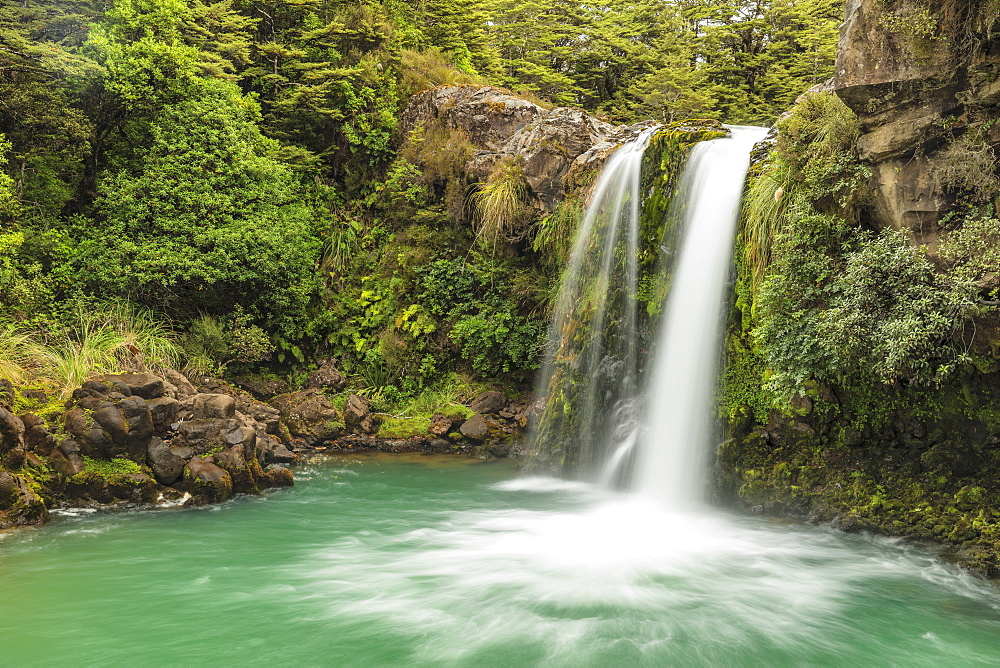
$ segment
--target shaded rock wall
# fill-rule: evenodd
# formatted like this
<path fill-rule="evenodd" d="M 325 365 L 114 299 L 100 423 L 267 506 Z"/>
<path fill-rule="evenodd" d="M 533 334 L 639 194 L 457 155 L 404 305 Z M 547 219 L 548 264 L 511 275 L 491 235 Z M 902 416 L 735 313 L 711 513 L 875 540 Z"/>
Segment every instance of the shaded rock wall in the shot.
<path fill-rule="evenodd" d="M 915 244 L 927 244 L 933 254 L 942 231 L 941 220 L 956 202 L 956 194 L 943 185 L 941 175 L 952 158 L 946 151 L 953 140 L 970 132 L 981 132 L 990 147 L 1000 147 L 1000 126 L 993 123 L 1000 114 L 1000 34 L 988 4 L 972 0 L 953 0 L 930 4 L 916 0 L 849 0 L 841 33 L 834 83 L 836 94 L 860 117 L 863 133 L 858 145 L 860 157 L 872 167 L 877 224 L 907 231 Z"/>

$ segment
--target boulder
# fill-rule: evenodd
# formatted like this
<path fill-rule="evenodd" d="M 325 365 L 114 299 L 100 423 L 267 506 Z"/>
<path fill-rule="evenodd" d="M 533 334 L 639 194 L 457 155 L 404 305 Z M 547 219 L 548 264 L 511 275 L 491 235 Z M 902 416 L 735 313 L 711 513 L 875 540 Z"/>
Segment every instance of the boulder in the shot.
<path fill-rule="evenodd" d="M 196 454 L 193 448 L 187 446 L 175 445 L 171 445 L 169 449 L 175 455 L 185 460 L 189 460 Z"/>
<path fill-rule="evenodd" d="M 267 458 L 267 462 L 288 463 L 295 463 L 300 461 L 300 457 L 282 444 L 278 444 L 273 446 Z"/>
<path fill-rule="evenodd" d="M 490 428 L 486 417 L 482 414 L 477 414 L 462 423 L 459 430 L 462 435 L 468 438 L 476 440 L 480 440 L 488 434 Z"/>
<path fill-rule="evenodd" d="M 190 447 L 195 454 L 201 455 L 220 448 L 228 448 L 236 444 L 240 444 L 244 446 L 247 452 L 256 455 L 256 444 L 257 436 L 255 431 L 234 418 L 229 420 L 211 419 L 198 419 L 181 422 L 178 427 L 176 436 L 172 441 L 173 445 Z"/>
<path fill-rule="evenodd" d="M 273 488 L 278 487 L 289 487 L 294 485 L 294 477 L 289 469 L 283 467 L 271 466 L 264 473 L 267 487 Z"/>
<path fill-rule="evenodd" d="M 28 429 L 24 436 L 24 441 L 26 448 L 30 451 L 35 452 L 43 456 L 47 456 L 51 451 L 54 444 L 53 438 L 48 432 L 45 426 L 41 424 L 37 424 Z"/>
<path fill-rule="evenodd" d="M 180 402 L 176 399 L 165 396 L 153 399 L 146 402 L 148 408 L 151 416 L 154 433 L 162 435 L 170 431 L 170 425 L 177 421 L 180 408 Z"/>
<path fill-rule="evenodd" d="M 15 475 L 5 471 L 0 471 L 0 529 L 16 526 L 26 526 L 42 524 L 48 520 L 48 512 L 42 499 L 32 490 L 23 476 Z"/>
<path fill-rule="evenodd" d="M 167 486 L 172 485 L 181 479 L 186 462 L 183 458 L 174 453 L 161 439 L 154 437 L 150 442 L 147 455 L 147 462 L 150 467 L 157 482 Z"/>
<path fill-rule="evenodd" d="M 276 408 L 266 403 L 259 401 L 248 396 L 243 396 L 236 397 L 237 407 L 237 412 L 242 414 L 256 422 L 263 428 L 266 433 L 273 434 L 280 434 L 280 428 L 281 412 Z"/>
<path fill-rule="evenodd" d="M 146 399 L 153 399 L 164 395 L 165 389 L 164 379 L 151 373 L 130 373 L 128 374 L 113 374 L 98 376 L 84 384 L 84 388 L 89 388 L 88 383 L 98 383 L 114 387 L 125 396 L 136 396 Z"/>
<path fill-rule="evenodd" d="M 444 436 L 451 432 L 454 423 L 452 419 L 441 413 L 436 413 L 431 418 L 430 422 L 429 433 L 439 436 Z"/>
<path fill-rule="evenodd" d="M 481 393 L 474 398 L 469 409 L 476 413 L 490 414 L 494 414 L 498 413 L 506 407 L 510 403 L 508 398 L 500 392 L 491 391 Z"/>
<path fill-rule="evenodd" d="M 402 116 L 402 130 L 406 134 L 420 126 L 435 123 L 448 129 L 465 131 L 475 145 L 495 152 L 500 150 L 510 137 L 530 123 L 547 115 L 547 111 L 538 105 L 515 96 L 507 91 L 489 86 L 472 85 L 468 86 L 441 86 L 414 95 Z"/>
<path fill-rule="evenodd" d="M 316 389 L 309 389 L 277 396 L 270 402 L 280 413 L 282 422 L 287 428 L 291 437 L 304 439 L 309 445 L 337 437 L 341 432 L 339 421 L 339 415 L 326 396 Z"/>
<path fill-rule="evenodd" d="M 232 483 L 233 493 L 255 494 L 259 492 L 259 488 L 247 459 L 243 445 L 237 444 L 230 448 L 214 455 L 215 464 L 229 473 Z"/>
<path fill-rule="evenodd" d="M 120 398 L 115 404 L 104 401 L 92 404 L 94 408 L 91 413 L 79 406 L 66 413 L 64 417 L 65 430 L 79 445 L 83 454 L 100 459 L 110 459 L 116 457 L 126 457 L 135 461 L 143 461 L 153 432 L 153 421 L 145 400 L 139 395 Z"/>
<path fill-rule="evenodd" d="M 52 450 L 48 458 L 50 467 L 59 474 L 66 477 L 71 477 L 83 471 L 84 469 L 84 463 L 80 447 L 72 438 L 65 438 Z"/>
<path fill-rule="evenodd" d="M 188 379 L 180 373 L 172 369 L 168 369 L 163 372 L 164 377 L 175 389 L 175 398 L 180 400 L 197 394 L 197 391 Z"/>
<path fill-rule="evenodd" d="M 355 433 L 366 434 L 373 433 L 375 429 L 369 402 L 365 399 L 355 394 L 350 394 L 346 403 L 344 410 L 344 423 L 348 430 Z"/>
<path fill-rule="evenodd" d="M 462 131 L 478 150 L 466 165 L 466 171 L 478 180 L 485 181 L 497 163 L 505 159 L 514 160 L 522 166 L 532 205 L 543 212 L 551 212 L 575 183 L 575 174 L 596 171 L 616 146 L 647 126 L 615 127 L 576 108 L 560 108 L 548 110 L 503 90 L 487 86 L 444 86 L 421 92 L 412 97 L 402 116 L 402 129 L 407 133 L 421 126 L 433 126 Z"/>
<path fill-rule="evenodd" d="M 334 365 L 333 360 L 327 360 L 315 371 L 308 376 L 303 386 L 305 388 L 319 388 L 317 389 L 329 388 L 335 391 L 341 390 L 346 384 L 347 380 L 343 375 Z"/>
<path fill-rule="evenodd" d="M 236 402 L 233 397 L 225 394 L 198 394 L 193 397 L 191 409 L 194 417 L 198 419 L 227 419 L 235 416 L 236 406 Z"/>
<path fill-rule="evenodd" d="M 232 496 L 233 484 L 230 474 L 220 467 L 199 458 L 195 458 L 186 464 L 183 471 L 183 484 L 187 491 L 194 496 L 200 496 L 210 502 L 218 502 L 226 500 Z"/>
<path fill-rule="evenodd" d="M 0 457 L 13 449 L 19 448 L 23 449 L 24 445 L 24 440 L 25 426 L 22 420 L 5 408 L 0 407 Z"/>

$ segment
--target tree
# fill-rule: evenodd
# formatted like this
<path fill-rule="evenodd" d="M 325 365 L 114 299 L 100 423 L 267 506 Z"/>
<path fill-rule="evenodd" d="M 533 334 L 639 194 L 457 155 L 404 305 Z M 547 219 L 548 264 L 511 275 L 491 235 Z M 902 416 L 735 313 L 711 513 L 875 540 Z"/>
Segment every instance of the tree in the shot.
<path fill-rule="evenodd" d="M 120 170 L 103 179 L 97 204 L 98 224 L 77 224 L 80 246 L 74 261 L 81 276 L 88 277 L 97 293 L 128 294 L 139 302 L 164 309 L 180 317 L 193 317 L 196 313 L 221 314 L 240 304 L 270 329 L 291 336 L 305 319 L 305 310 L 315 288 L 317 243 L 312 234 L 312 212 L 301 200 L 300 190 L 292 172 L 273 157 L 279 146 L 259 133 L 260 112 L 257 103 L 241 94 L 235 84 L 218 79 L 196 79 L 187 83 L 184 99 L 163 106 L 150 123 L 151 142 L 133 171 Z"/>

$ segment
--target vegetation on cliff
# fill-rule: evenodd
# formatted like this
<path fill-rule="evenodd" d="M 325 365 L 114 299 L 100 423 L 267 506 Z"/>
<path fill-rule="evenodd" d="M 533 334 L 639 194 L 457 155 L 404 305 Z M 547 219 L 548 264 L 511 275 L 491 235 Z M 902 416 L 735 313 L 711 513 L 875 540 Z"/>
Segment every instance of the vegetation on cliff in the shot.
<path fill-rule="evenodd" d="M 101 311 L 121 297 L 168 323 L 189 367 L 202 371 L 303 373 L 320 358 L 336 355 L 345 371 L 400 400 L 458 373 L 517 385 L 536 367 L 547 304 L 573 227 L 579 194 L 557 212 L 533 210 L 522 196 L 521 164 L 501 162 L 490 176 L 471 176 L 466 165 L 477 149 L 462 130 L 425 124 L 403 134 L 400 116 L 413 92 L 443 84 L 497 84 L 562 105 L 578 105 L 614 120 L 673 119 L 696 113 L 735 122 L 768 122 L 804 89 L 830 75 L 840 6 L 835 0 L 740 2 L 654 0 L 596 6 L 514 0 L 497 3 L 433 0 L 416 6 L 391 0 L 252 3 L 191 0 L 124 0 L 110 4 L 43 0 L 0 8 L 0 258 L 0 320 L 45 345 L 52 334 L 72 327 L 72 307 Z"/>

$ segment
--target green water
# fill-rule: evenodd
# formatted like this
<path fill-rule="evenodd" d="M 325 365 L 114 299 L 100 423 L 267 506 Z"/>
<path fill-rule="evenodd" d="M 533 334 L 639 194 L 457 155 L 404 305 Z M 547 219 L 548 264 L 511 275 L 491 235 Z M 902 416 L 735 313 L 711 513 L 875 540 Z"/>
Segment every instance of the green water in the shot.
<path fill-rule="evenodd" d="M 241 498 L 213 508 L 65 515 L 44 528 L 4 534 L 0 541 L 0 665 L 242 665 L 685 666 L 880 665 L 923 666 L 1000 664 L 1000 595 L 997 590 L 932 559 L 926 552 L 887 541 L 721 514 L 684 515 L 585 485 L 542 479 L 517 479 L 510 465 L 431 457 L 360 457 L 316 461 L 297 471 L 298 486 L 259 498 Z"/>

